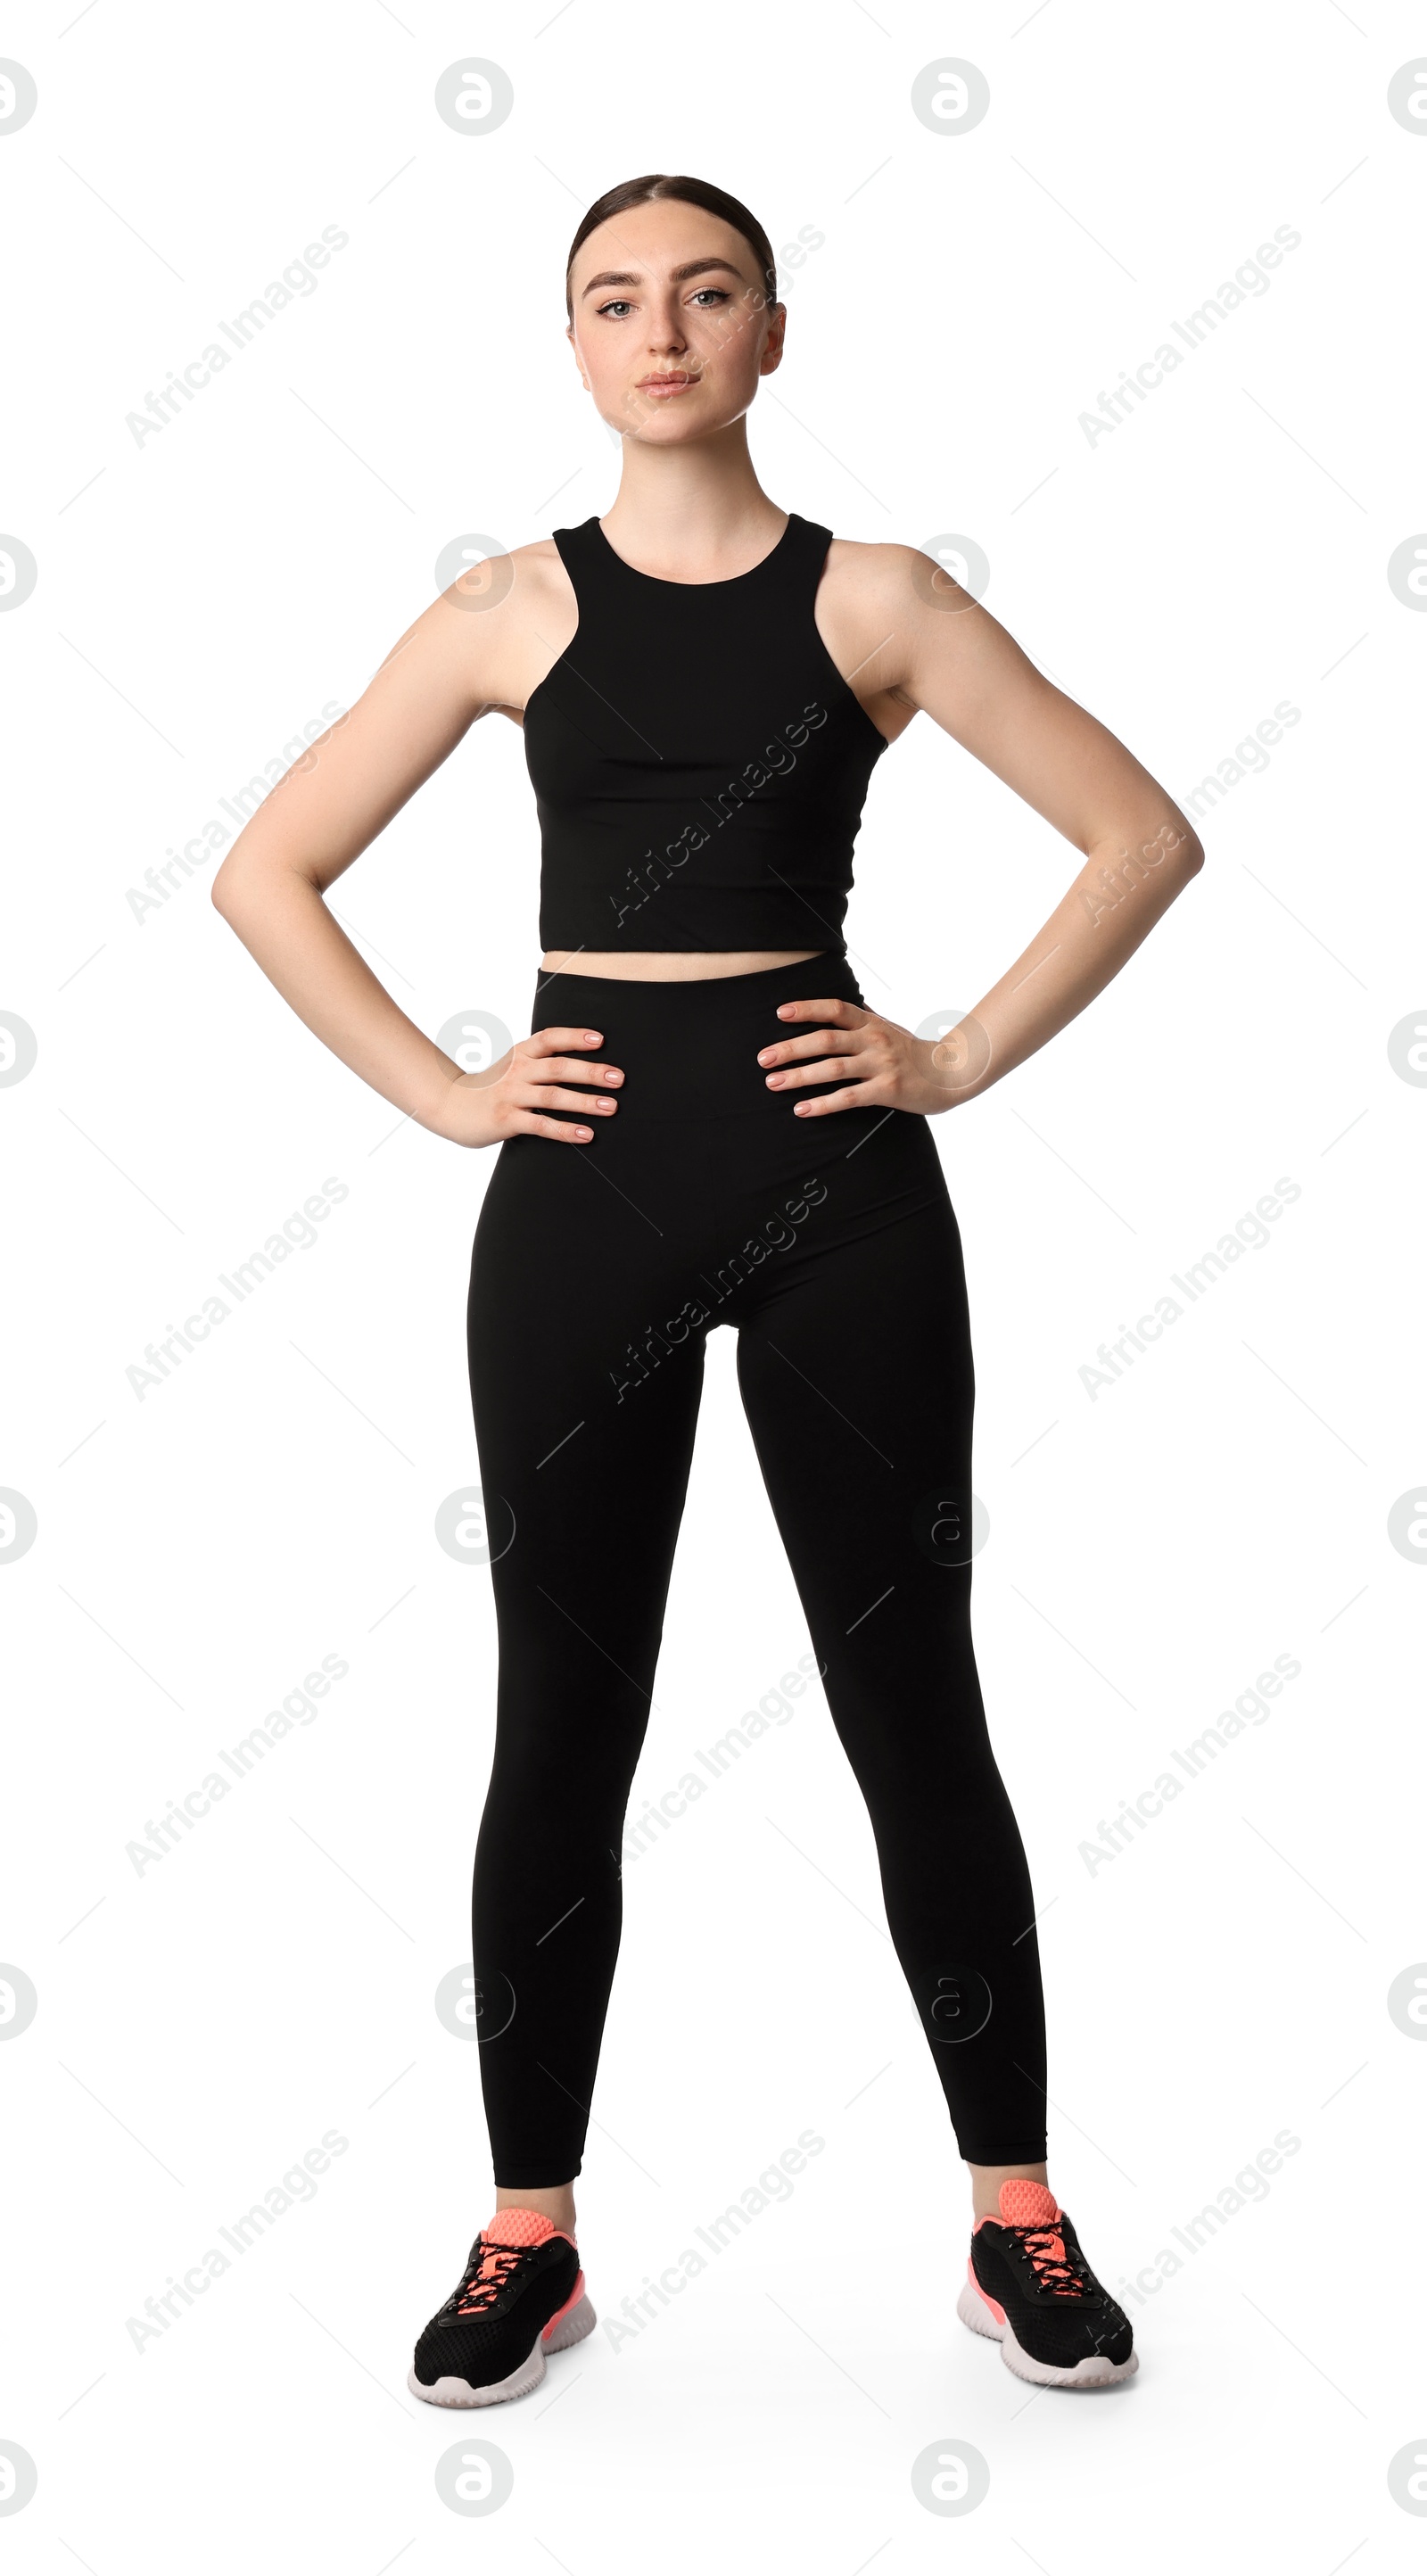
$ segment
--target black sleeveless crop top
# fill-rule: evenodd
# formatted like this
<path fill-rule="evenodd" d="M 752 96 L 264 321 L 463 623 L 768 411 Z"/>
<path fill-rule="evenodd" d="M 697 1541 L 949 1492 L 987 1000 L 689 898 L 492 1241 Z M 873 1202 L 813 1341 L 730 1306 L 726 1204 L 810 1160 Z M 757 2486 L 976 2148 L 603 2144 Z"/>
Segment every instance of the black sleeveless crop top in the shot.
<path fill-rule="evenodd" d="M 705 585 L 673 582 L 639 572 L 616 553 L 595 517 L 552 533 L 577 595 L 578 631 L 526 704 L 523 740 L 543 839 L 539 935 L 544 950 L 713 951 L 802 948 L 841 953 L 853 850 L 871 770 L 887 741 L 836 667 L 814 622 L 813 602 L 832 532 L 793 513 L 772 552 L 745 574 Z"/>

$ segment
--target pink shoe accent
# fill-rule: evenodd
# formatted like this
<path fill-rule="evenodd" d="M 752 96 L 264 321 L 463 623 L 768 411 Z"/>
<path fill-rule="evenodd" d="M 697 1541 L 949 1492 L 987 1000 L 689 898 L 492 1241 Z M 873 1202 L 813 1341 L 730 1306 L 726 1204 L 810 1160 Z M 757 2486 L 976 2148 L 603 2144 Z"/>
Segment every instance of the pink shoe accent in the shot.
<path fill-rule="evenodd" d="M 1002 2183 L 999 2198 L 999 2215 L 1004 2224 L 1041 2228 L 1059 2221 L 1061 2211 L 1054 2195 L 1045 2184 L 1025 2179 L 1010 2179 Z"/>
<path fill-rule="evenodd" d="M 1030 2258 L 1039 2286 L 1055 2295 L 1074 2296 L 1078 2294 L 1076 2273 L 1067 2259 L 1064 2239 L 1059 2229 L 1064 2214 L 1048 2186 L 1028 2179 L 1007 2179 L 999 2190 L 1000 2223 L 1023 2231 L 1023 2246 Z"/>
<path fill-rule="evenodd" d="M 548 2343 L 559 2327 L 585 2295 L 585 2274 L 580 2270 L 573 2288 L 567 2300 L 555 2313 L 542 2331 L 542 2342 Z"/>
<path fill-rule="evenodd" d="M 557 2232 L 547 2216 L 532 2209 L 519 2206 L 508 2206 L 498 2210 L 481 2232 L 487 2244 L 522 2247 L 538 2245 Z"/>
<path fill-rule="evenodd" d="M 547 2216 L 525 2206 L 514 2205 L 498 2210 L 481 2233 L 483 2247 L 480 2268 L 468 2285 L 456 2312 L 460 2316 L 475 2316 L 499 2297 L 523 2250 L 542 2245 L 559 2235 L 574 2248 L 574 2238 L 565 2231 L 556 2230 Z"/>

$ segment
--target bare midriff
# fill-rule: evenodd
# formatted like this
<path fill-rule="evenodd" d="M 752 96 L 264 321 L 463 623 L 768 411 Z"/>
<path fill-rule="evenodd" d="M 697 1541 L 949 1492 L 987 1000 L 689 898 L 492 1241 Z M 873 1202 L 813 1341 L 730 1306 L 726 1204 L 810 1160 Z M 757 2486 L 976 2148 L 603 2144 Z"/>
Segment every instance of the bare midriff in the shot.
<path fill-rule="evenodd" d="M 629 980 L 668 981 L 698 980 L 763 971 L 799 962 L 824 952 L 815 951 L 625 952 L 620 953 L 550 950 L 542 958 L 542 970 Z"/>

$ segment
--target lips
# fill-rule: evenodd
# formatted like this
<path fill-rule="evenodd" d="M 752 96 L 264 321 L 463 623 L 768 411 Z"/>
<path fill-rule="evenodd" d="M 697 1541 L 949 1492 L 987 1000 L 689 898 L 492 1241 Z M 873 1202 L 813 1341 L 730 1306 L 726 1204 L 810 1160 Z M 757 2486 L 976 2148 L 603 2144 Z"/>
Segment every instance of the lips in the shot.
<path fill-rule="evenodd" d="M 699 381 L 699 376 L 683 372 L 676 372 L 647 377 L 639 381 L 636 389 L 664 396 L 679 392 Z"/>

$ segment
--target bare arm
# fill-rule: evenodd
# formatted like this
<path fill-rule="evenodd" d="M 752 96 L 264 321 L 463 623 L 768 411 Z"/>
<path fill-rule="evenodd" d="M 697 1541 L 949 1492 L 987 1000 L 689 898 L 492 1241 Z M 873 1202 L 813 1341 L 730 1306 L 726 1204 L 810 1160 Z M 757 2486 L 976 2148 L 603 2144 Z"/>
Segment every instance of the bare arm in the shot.
<path fill-rule="evenodd" d="M 847 1018 L 835 1042 L 809 1036 L 775 1048 L 765 1061 L 799 1070 L 783 1076 L 788 1087 L 857 1071 L 857 1088 L 803 1105 L 805 1115 L 886 1099 L 891 1105 L 933 1112 L 985 1090 L 1051 1039 L 1110 982 L 1203 863 L 1204 851 L 1191 824 L 1165 791 L 1106 727 L 1042 676 L 998 622 L 914 548 L 881 547 L 872 580 L 864 579 L 858 617 L 873 617 L 885 639 L 864 665 L 896 704 L 926 711 L 1081 851 L 1085 863 L 1040 932 L 955 1031 L 935 1045 L 843 1004 Z M 807 1059 L 832 1053 L 859 1061 L 839 1066 Z M 788 1009 L 810 1017 L 823 1006 L 806 1004 Z"/>
<path fill-rule="evenodd" d="M 569 1062 L 562 1050 L 574 1045 L 589 1059 L 599 1035 L 562 1029 L 537 1032 L 481 1076 L 466 1075 L 401 1010 L 330 913 L 322 898 L 489 708 L 522 700 L 541 673 L 535 624 L 546 623 L 517 576 L 507 597 L 485 614 L 467 614 L 444 594 L 424 612 L 387 657 L 354 708 L 315 743 L 256 810 L 216 874 L 211 899 L 287 1003 L 348 1067 L 419 1124 L 457 1143 L 482 1145 L 523 1130 L 570 1142 L 588 1141 L 589 1131 L 541 1113 L 556 1106 L 589 1113 L 590 1096 L 551 1086 L 561 1080 L 619 1078 L 591 1061 Z M 596 1100 L 593 1107 L 607 1113 L 615 1102 Z"/>

